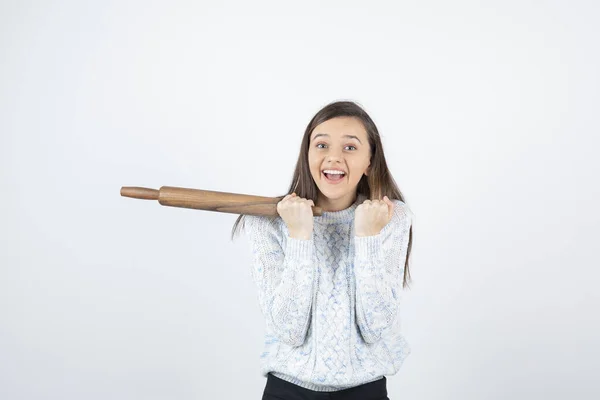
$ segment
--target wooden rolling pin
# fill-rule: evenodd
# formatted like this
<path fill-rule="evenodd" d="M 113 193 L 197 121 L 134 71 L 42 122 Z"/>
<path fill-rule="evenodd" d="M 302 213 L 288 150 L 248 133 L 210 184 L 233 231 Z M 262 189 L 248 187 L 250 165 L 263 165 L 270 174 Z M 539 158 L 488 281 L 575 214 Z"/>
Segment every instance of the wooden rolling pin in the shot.
<path fill-rule="evenodd" d="M 222 192 L 166 186 L 162 186 L 159 190 L 141 187 L 122 187 L 120 191 L 121 196 L 149 200 L 157 200 L 161 205 L 168 206 L 229 213 L 262 216 L 278 216 L 277 207 L 277 203 L 281 201 L 284 197 L 267 197 L 243 194 Z M 313 216 L 318 216 L 322 215 L 322 207 L 312 206 Z"/>

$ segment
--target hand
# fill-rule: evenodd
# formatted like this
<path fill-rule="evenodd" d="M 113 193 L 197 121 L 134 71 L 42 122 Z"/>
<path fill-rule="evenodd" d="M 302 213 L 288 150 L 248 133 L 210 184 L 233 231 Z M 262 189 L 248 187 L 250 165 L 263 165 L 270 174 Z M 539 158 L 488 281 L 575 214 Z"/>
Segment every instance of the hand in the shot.
<path fill-rule="evenodd" d="M 394 211 L 395 204 L 386 196 L 384 196 L 383 200 L 366 200 L 355 209 L 355 236 L 373 236 L 379 234 L 382 229 L 391 221 Z"/>
<path fill-rule="evenodd" d="M 310 240 L 313 230 L 313 215 L 312 206 L 314 206 L 314 201 L 303 198 L 299 198 L 294 192 L 290 195 L 286 195 L 281 201 L 277 203 L 277 211 L 286 224 L 291 237 L 304 240 Z"/>

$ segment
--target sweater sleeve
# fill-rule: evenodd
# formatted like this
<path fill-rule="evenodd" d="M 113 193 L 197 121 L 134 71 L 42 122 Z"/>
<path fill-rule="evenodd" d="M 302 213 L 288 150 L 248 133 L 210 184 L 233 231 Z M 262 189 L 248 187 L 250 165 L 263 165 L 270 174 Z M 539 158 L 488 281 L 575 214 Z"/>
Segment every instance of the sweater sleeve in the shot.
<path fill-rule="evenodd" d="M 356 308 L 357 322 L 364 340 L 368 343 L 373 343 L 379 340 L 384 330 L 392 325 L 398 312 L 400 293 L 402 285 L 409 238 L 409 231 L 412 221 L 412 212 L 401 200 L 394 200 L 395 205 L 393 217 L 390 221 L 377 235 L 369 236 L 354 236 L 355 246 L 354 266 L 356 282 Z"/>
<path fill-rule="evenodd" d="M 313 237 L 309 240 L 302 240 L 290 237 L 286 232 L 287 237 L 284 245 L 282 245 L 282 233 L 277 228 L 275 222 L 261 216 L 245 216 L 245 231 L 248 235 L 253 254 L 252 277 L 258 289 L 258 298 L 260 307 L 268 325 L 272 327 L 273 331 L 281 341 L 292 346 L 299 346 L 304 343 L 310 321 L 315 278 L 316 280 L 315 264 L 313 260 Z"/>

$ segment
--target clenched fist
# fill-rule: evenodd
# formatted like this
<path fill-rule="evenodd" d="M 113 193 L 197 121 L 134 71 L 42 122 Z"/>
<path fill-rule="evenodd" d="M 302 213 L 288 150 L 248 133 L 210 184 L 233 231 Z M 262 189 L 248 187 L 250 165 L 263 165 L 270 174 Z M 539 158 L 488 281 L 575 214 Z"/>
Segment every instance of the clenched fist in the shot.
<path fill-rule="evenodd" d="M 313 215 L 312 206 L 314 206 L 314 201 L 303 198 L 299 198 L 295 193 L 285 196 L 281 201 L 277 203 L 277 211 L 278 213 L 286 224 L 291 237 L 303 240 L 310 240 L 313 232 Z"/>
<path fill-rule="evenodd" d="M 395 204 L 386 196 L 384 196 L 383 200 L 366 200 L 355 209 L 355 236 L 373 236 L 379 234 L 382 229 L 391 221 L 394 211 Z"/>

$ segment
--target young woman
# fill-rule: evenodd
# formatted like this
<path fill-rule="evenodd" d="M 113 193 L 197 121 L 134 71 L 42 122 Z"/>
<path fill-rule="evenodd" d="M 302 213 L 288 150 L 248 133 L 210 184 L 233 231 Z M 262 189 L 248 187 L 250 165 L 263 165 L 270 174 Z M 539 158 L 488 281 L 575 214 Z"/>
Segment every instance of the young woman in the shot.
<path fill-rule="evenodd" d="M 278 216 L 273 218 L 243 215 L 234 224 L 233 235 L 242 219 L 252 247 L 253 255 L 252 275 L 258 289 L 259 304 L 266 321 L 265 345 L 261 358 L 262 373 L 267 379 L 262 400 L 334 399 L 388 400 L 385 375 L 395 375 L 410 352 L 410 347 L 400 332 L 399 308 L 400 292 L 410 281 L 408 262 L 412 241 L 412 215 L 387 166 L 379 133 L 372 119 L 358 104 L 344 101 L 328 104 L 314 116 L 306 128 L 290 189 L 277 205 Z M 323 215 L 313 217 L 312 209 L 315 205 L 323 208 Z"/>

